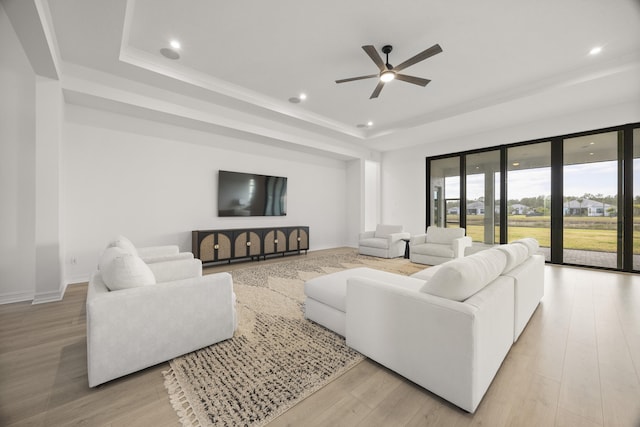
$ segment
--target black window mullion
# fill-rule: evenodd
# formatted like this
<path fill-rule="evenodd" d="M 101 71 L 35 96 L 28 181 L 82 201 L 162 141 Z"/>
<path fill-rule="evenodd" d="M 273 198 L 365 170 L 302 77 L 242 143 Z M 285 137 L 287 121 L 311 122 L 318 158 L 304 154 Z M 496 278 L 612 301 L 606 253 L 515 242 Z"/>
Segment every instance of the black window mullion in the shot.
<path fill-rule="evenodd" d="M 460 227 L 466 229 L 466 208 L 467 204 L 466 197 L 466 155 L 460 155 L 460 169 L 459 173 L 460 177 L 460 206 L 459 210 L 460 212 L 459 219 Z"/>
<path fill-rule="evenodd" d="M 634 172 L 633 163 L 634 158 L 633 147 L 633 130 L 632 126 L 625 126 L 621 133 L 619 148 L 620 153 L 619 160 L 619 171 L 620 175 L 619 184 L 618 211 L 624 213 L 618 216 L 618 253 L 623 255 L 618 257 L 618 268 L 622 268 L 625 271 L 633 271 L 633 227 L 634 201 L 633 176 Z"/>
<path fill-rule="evenodd" d="M 551 141 L 551 263 L 560 265 L 563 261 L 563 172 L 564 161 L 563 156 L 563 139 L 556 138 Z"/>

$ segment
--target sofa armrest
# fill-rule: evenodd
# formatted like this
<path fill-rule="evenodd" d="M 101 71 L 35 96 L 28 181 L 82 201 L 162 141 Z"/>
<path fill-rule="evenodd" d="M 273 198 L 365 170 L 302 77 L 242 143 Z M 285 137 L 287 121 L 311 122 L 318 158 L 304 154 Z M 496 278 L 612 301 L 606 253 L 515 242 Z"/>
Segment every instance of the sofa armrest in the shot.
<path fill-rule="evenodd" d="M 200 259 L 185 259 L 162 262 L 151 263 L 147 264 L 153 273 L 157 283 L 168 282 L 202 276 L 202 263 Z"/>
<path fill-rule="evenodd" d="M 426 234 L 421 234 L 417 235 L 411 236 L 410 241 L 410 246 L 416 245 L 418 244 L 422 244 L 426 243 Z"/>
<path fill-rule="evenodd" d="M 188 260 L 194 258 L 193 253 L 189 252 L 182 252 L 172 255 L 168 255 L 153 257 L 140 257 L 144 262 L 148 264 L 165 262 L 169 261 L 178 260 Z"/>
<path fill-rule="evenodd" d="M 135 248 L 138 254 L 141 258 L 149 257 L 147 258 L 152 258 L 165 256 L 176 255 L 179 253 L 179 247 L 176 245 L 166 245 L 162 246 L 155 246 Z"/>
<path fill-rule="evenodd" d="M 236 326 L 235 301 L 232 279 L 228 273 L 217 273 L 183 280 L 108 292 L 99 274 L 94 274 L 90 283 L 86 305 L 87 327 L 87 353 L 89 385 L 92 387 L 110 380 L 232 337 Z"/>
<path fill-rule="evenodd" d="M 472 247 L 472 238 L 469 236 L 465 236 L 460 238 L 454 239 L 452 242 L 452 246 L 454 253 L 454 258 L 459 258 L 464 257 L 466 247 Z"/>
<path fill-rule="evenodd" d="M 402 239 L 410 239 L 410 233 L 408 232 L 400 232 L 398 233 L 392 233 L 388 235 L 388 239 L 389 243 L 394 243 L 399 241 Z"/>
<path fill-rule="evenodd" d="M 359 233 L 359 238 L 360 240 L 364 239 L 373 238 L 375 235 L 375 231 L 364 231 L 366 232 Z"/>

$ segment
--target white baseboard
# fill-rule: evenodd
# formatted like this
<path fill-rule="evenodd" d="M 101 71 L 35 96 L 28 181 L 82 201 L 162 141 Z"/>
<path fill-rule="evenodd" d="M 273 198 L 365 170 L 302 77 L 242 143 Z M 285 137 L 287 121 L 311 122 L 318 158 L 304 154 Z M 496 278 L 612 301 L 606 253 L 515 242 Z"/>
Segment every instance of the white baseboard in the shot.
<path fill-rule="evenodd" d="M 64 293 L 66 289 L 66 285 L 63 288 L 57 291 L 54 291 L 39 293 L 34 296 L 32 304 L 39 304 L 59 301 L 63 299 Z"/>
<path fill-rule="evenodd" d="M 34 295 L 33 292 L 13 292 L 0 295 L 0 305 L 14 303 L 19 302 L 30 301 L 34 299 Z"/>

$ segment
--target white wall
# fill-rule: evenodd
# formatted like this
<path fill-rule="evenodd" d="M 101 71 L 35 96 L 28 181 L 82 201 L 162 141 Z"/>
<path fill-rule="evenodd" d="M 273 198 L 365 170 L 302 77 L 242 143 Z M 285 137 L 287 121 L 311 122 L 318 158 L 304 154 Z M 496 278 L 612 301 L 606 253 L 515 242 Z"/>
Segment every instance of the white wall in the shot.
<path fill-rule="evenodd" d="M 586 131 L 629 123 L 640 122 L 640 103 L 627 103 L 606 106 L 599 109 L 583 111 L 542 121 L 504 128 L 468 136 L 454 140 L 440 141 L 407 149 L 382 153 L 382 222 L 404 224 L 405 230 L 413 234 L 424 233 L 426 216 L 426 171 L 425 158 L 431 156 L 525 141 L 556 136 L 573 132 Z"/>
<path fill-rule="evenodd" d="M 376 225 L 380 223 L 380 162 L 365 160 L 364 163 L 364 231 L 375 230 Z"/>
<path fill-rule="evenodd" d="M 59 175 L 62 119 L 63 99 L 59 81 L 45 77 L 36 76 L 36 145 L 35 152 L 35 208 L 36 284 L 33 304 L 59 300 L 63 297 L 65 285 L 63 281 L 60 220 L 60 196 Z"/>
<path fill-rule="evenodd" d="M 35 291 L 35 104 L 35 75 L 6 14 L 0 2 L 0 302 L 9 302 L 32 299 Z"/>
<path fill-rule="evenodd" d="M 282 225 L 309 225 L 311 250 L 347 245 L 347 168 L 345 162 L 281 149 L 256 146 L 229 138 L 67 104 L 64 121 L 61 173 L 65 259 L 68 282 L 85 281 L 94 269 L 99 255 L 108 241 L 119 233 L 127 236 L 137 245 L 177 244 L 185 251 L 191 251 L 191 230 Z M 219 169 L 288 177 L 287 217 L 218 218 L 217 213 L 217 173 Z M 234 151 L 235 146 L 240 146 L 244 152 Z"/>

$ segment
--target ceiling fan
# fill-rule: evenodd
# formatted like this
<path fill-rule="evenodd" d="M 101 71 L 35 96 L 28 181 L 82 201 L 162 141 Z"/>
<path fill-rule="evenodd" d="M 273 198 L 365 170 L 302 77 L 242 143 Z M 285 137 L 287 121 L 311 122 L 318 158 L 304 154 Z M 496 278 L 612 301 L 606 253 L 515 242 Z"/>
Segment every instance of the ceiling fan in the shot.
<path fill-rule="evenodd" d="M 442 52 L 442 49 L 437 43 L 431 47 L 421 52 L 395 67 L 389 64 L 388 57 L 393 48 L 390 44 L 383 46 L 382 51 L 386 56 L 386 62 L 384 62 L 373 45 L 368 45 L 362 46 L 363 49 L 378 67 L 380 72 L 376 74 L 369 75 L 336 80 L 336 84 L 371 78 L 379 78 L 379 82 L 370 97 L 370 99 L 377 98 L 383 88 L 385 83 L 395 79 L 422 86 L 426 86 L 431 80 L 402 74 L 398 72 L 425 59 Z"/>

